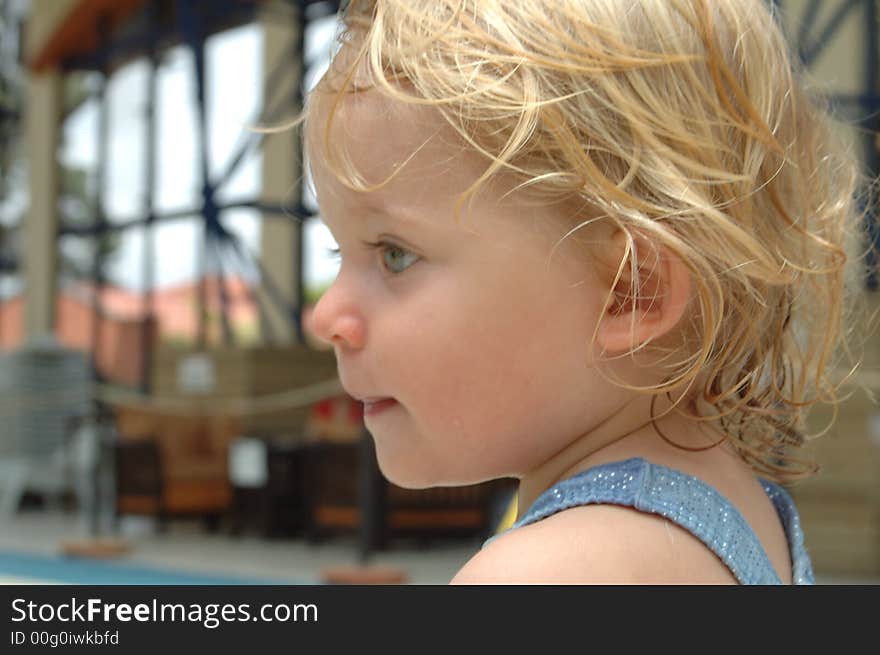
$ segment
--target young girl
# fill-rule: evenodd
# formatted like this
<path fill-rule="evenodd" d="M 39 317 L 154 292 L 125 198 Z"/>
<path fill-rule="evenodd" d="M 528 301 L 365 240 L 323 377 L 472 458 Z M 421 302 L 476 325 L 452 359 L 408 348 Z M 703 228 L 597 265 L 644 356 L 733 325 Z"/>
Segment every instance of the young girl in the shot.
<path fill-rule="evenodd" d="M 465 485 L 500 477 L 518 477 L 520 517 L 512 529 L 491 540 L 455 575 L 454 583 L 812 583 L 813 576 L 794 504 L 780 485 L 815 472 L 803 447 L 805 412 L 813 403 L 836 400 L 837 348 L 844 319 L 847 255 L 858 233 L 853 201 L 855 169 L 833 141 L 827 119 L 796 86 L 782 36 L 760 0 L 520 0 L 352 0 L 345 11 L 341 48 L 305 111 L 305 141 L 320 209 L 340 248 L 339 276 L 314 309 L 311 329 L 335 348 L 341 382 L 361 402 L 383 475 L 400 486 Z"/>

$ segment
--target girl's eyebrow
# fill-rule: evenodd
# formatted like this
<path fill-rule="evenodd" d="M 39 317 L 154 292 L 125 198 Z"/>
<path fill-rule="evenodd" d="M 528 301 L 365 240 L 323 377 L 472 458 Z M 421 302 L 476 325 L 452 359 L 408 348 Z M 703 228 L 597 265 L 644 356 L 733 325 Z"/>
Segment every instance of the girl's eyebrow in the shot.
<path fill-rule="evenodd" d="M 363 222 L 368 226 L 377 229 L 385 229 L 397 227 L 424 227 L 429 224 L 423 221 L 419 221 L 410 217 L 399 215 L 397 213 L 386 210 L 381 210 L 377 211 L 369 211 L 363 215 Z"/>
<path fill-rule="evenodd" d="M 384 224 L 424 226 L 427 222 L 414 219 L 409 212 L 395 206 L 394 199 L 383 199 L 374 193 L 369 193 L 358 199 L 357 208 L 364 222 L 376 222 Z"/>

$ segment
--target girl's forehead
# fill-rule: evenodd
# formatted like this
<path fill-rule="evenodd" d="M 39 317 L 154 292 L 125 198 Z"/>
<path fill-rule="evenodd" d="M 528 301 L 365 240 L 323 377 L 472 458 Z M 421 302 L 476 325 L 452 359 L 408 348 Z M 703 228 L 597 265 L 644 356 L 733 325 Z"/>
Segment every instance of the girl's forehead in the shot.
<path fill-rule="evenodd" d="M 460 222 L 456 217 L 456 200 L 484 175 L 490 161 L 465 143 L 436 108 L 408 104 L 373 89 L 344 95 L 335 113 L 331 115 L 333 96 L 323 92 L 309 117 L 309 157 L 320 201 L 332 196 L 354 215 L 375 213 L 424 219 L 426 206 L 440 211 L 431 213 L 444 217 L 431 223 L 481 232 L 489 227 L 493 217 L 503 217 L 503 228 L 509 230 L 519 225 L 534 234 L 540 233 L 542 239 L 561 236 L 560 224 L 569 224 L 584 208 L 583 203 L 550 202 L 519 187 L 521 181 L 506 173 L 496 173 L 481 185 L 473 197 L 461 205 Z M 367 184 L 382 186 L 372 191 L 356 191 L 339 172 L 339 154 L 348 158 L 356 173 Z"/>
<path fill-rule="evenodd" d="M 408 105 L 371 89 L 347 95 L 332 120 L 329 131 L 324 131 L 330 116 L 328 98 L 324 97 L 317 113 L 310 115 L 312 146 L 310 156 L 315 184 L 325 221 L 332 225 L 338 239 L 347 229 L 399 225 L 420 231 L 407 233 L 444 239 L 450 235 L 464 239 L 472 246 L 490 241 L 500 248 L 533 255 L 545 261 L 552 251 L 561 256 L 571 248 L 569 241 L 557 251 L 556 246 L 575 210 L 564 204 L 533 197 L 527 190 L 517 189 L 519 181 L 505 174 L 495 174 L 458 208 L 457 201 L 485 172 L 489 165 L 488 160 L 464 143 L 436 109 Z M 367 183 L 381 186 L 368 191 L 354 189 L 342 179 L 336 167 L 321 154 L 327 146 L 331 152 L 345 152 L 356 172 Z"/>
<path fill-rule="evenodd" d="M 467 147 L 439 111 L 433 108 L 413 105 L 390 97 L 375 88 L 345 94 L 337 100 L 333 94 L 319 91 L 312 100 L 307 126 L 306 145 L 310 159 L 331 171 L 345 170 L 349 162 L 357 175 L 370 185 L 378 185 L 390 179 L 389 185 L 396 186 L 443 179 L 461 192 L 483 173 L 489 165 L 477 153 Z"/>

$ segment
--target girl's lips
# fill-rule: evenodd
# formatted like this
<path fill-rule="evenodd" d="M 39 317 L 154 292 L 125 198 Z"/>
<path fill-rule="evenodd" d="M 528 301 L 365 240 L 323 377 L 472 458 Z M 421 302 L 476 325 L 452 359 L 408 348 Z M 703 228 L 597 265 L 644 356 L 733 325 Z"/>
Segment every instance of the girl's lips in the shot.
<path fill-rule="evenodd" d="M 383 398 L 385 399 L 363 400 L 364 410 L 364 416 L 373 416 L 382 412 L 396 405 L 397 401 L 392 398 Z"/>

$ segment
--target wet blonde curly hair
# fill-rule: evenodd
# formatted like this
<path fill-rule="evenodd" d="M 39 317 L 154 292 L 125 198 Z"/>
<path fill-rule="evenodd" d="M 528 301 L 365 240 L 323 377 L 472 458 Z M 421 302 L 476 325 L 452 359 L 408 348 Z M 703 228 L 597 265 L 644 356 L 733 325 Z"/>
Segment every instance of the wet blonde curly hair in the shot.
<path fill-rule="evenodd" d="M 652 394 L 692 394 L 699 410 L 696 420 L 720 420 L 729 441 L 758 474 L 786 483 L 817 470 L 806 450 L 805 412 L 817 402 L 838 403 L 840 385 L 859 363 L 843 328 L 855 307 L 849 300 L 859 287 L 858 252 L 863 237 L 855 193 L 859 182 L 856 164 L 835 139 L 827 111 L 804 92 L 793 71 L 783 35 L 761 0 L 681 0 L 632 2 L 597 0 L 351 0 L 345 11 L 341 41 L 349 56 L 337 60 L 321 84 L 335 99 L 324 127 L 324 156 L 347 185 L 364 190 L 368 186 L 330 137 L 334 112 L 346 95 L 368 85 L 401 102 L 434 107 L 470 148 L 486 157 L 487 169 L 458 201 L 463 202 L 497 173 L 512 175 L 531 192 L 548 199 L 577 198 L 588 210 L 564 230 L 567 239 L 595 220 L 609 220 L 628 235 L 629 245 L 616 275 L 631 268 L 631 298 L 639 294 L 636 241 L 659 245 L 680 258 L 690 270 L 696 293 L 694 319 L 682 358 L 669 359 L 683 348 L 670 348 L 663 360 L 669 372 L 661 385 L 628 388 Z M 622 300 L 609 294 L 606 308 Z"/>

